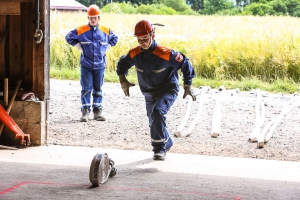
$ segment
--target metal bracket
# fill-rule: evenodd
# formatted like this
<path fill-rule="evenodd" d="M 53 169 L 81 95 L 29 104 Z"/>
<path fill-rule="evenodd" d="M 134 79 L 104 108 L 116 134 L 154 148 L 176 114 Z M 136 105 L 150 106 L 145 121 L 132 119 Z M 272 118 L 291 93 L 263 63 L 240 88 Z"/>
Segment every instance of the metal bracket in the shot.
<path fill-rule="evenodd" d="M 34 36 L 37 44 L 41 43 L 41 42 L 43 38 L 43 34 L 42 30 L 38 29 L 36 29 Z"/>

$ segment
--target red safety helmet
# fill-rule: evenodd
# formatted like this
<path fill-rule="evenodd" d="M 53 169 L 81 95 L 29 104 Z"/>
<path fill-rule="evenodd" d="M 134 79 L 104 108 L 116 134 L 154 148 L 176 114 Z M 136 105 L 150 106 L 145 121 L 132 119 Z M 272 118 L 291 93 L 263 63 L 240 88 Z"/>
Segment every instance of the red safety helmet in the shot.
<path fill-rule="evenodd" d="M 136 24 L 135 29 L 134 36 L 138 37 L 141 36 L 148 35 L 146 34 L 152 35 L 153 39 L 154 37 L 155 28 L 149 21 L 145 20 L 141 20 Z"/>
<path fill-rule="evenodd" d="M 89 17 L 93 17 L 101 15 L 100 14 L 100 10 L 98 6 L 94 4 L 92 5 L 90 5 L 87 11 L 87 14 Z"/>

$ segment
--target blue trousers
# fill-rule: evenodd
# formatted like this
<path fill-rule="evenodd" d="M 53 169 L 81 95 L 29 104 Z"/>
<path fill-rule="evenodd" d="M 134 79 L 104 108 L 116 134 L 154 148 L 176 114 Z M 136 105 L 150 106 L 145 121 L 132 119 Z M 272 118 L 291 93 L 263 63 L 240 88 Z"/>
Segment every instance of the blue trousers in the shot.
<path fill-rule="evenodd" d="M 166 93 L 161 96 L 158 98 L 153 99 L 149 99 L 145 98 L 147 115 L 149 120 L 150 133 L 151 139 L 151 144 L 153 147 L 152 151 L 156 152 L 162 150 L 166 150 L 170 148 L 173 144 L 173 142 L 168 130 L 166 126 L 166 118 L 165 116 L 177 98 L 178 94 L 173 92 L 169 92 L 171 93 Z"/>
<path fill-rule="evenodd" d="M 104 78 L 105 68 L 101 69 L 91 69 L 81 66 L 81 77 L 80 81 L 82 89 L 81 90 L 81 97 L 82 109 L 89 109 L 93 108 L 102 107 L 102 102 L 103 98 L 102 91 L 102 86 L 104 82 Z M 91 105 L 91 94 L 93 97 L 93 102 Z"/>

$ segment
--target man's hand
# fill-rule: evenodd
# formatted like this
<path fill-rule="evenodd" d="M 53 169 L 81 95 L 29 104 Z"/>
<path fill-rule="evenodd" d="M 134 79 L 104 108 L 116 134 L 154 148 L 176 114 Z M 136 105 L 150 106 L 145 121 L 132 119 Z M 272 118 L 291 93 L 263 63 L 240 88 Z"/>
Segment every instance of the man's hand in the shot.
<path fill-rule="evenodd" d="M 184 93 L 183 98 L 184 100 L 186 96 L 189 95 L 192 97 L 193 101 L 196 101 L 196 95 L 194 93 L 193 88 L 192 90 L 191 86 L 187 85 L 184 85 Z"/>
<path fill-rule="evenodd" d="M 119 81 L 121 85 L 121 87 L 126 97 L 127 95 L 128 97 L 130 96 L 129 91 L 129 87 L 135 86 L 135 84 L 129 82 L 126 78 L 124 74 L 123 74 L 119 76 Z"/>

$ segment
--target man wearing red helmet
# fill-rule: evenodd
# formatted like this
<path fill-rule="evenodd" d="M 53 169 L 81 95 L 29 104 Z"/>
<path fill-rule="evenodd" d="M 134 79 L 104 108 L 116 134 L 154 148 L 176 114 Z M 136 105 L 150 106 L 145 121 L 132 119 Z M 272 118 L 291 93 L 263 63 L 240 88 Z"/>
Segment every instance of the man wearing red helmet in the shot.
<path fill-rule="evenodd" d="M 66 36 L 66 41 L 73 46 L 76 46 L 81 52 L 80 62 L 81 68 L 81 74 L 80 81 L 82 89 L 81 90 L 81 102 L 82 104 L 81 109 L 82 115 L 80 121 L 83 122 L 87 122 L 89 119 L 89 115 L 92 106 L 94 115 L 94 119 L 100 121 L 105 121 L 105 118 L 102 114 L 102 101 L 103 97 L 102 90 L 102 86 L 104 82 L 104 74 L 106 66 L 106 52 L 111 46 L 115 46 L 117 44 L 118 38 L 113 32 L 110 28 L 98 24 L 100 17 L 100 8 L 96 5 L 90 5 L 87 11 L 87 17 L 90 22 L 86 25 L 81 26 L 69 32 Z M 91 105 L 91 93 L 93 96 L 93 101 Z"/>
<path fill-rule="evenodd" d="M 183 54 L 157 44 L 155 40 L 155 28 L 148 20 L 141 20 L 136 24 L 134 34 L 137 39 L 139 46 L 132 49 L 125 55 L 120 58 L 117 65 L 117 72 L 121 86 L 126 96 L 129 96 L 129 88 L 135 85 L 127 81 L 126 77 L 129 69 L 133 66 L 135 66 L 137 74 L 139 86 L 141 91 L 145 97 L 146 109 L 149 122 L 151 141 L 153 148 L 154 155 L 153 160 L 165 160 L 166 152 L 170 149 L 173 144 L 173 141 L 166 126 L 166 118 L 165 116 L 177 98 L 180 87 L 179 85 L 178 70 L 181 70 L 183 75 L 184 89 L 183 99 L 189 94 L 196 102 L 196 97 L 191 87 L 193 79 L 195 75 L 194 69 L 187 57 Z"/>

